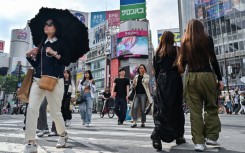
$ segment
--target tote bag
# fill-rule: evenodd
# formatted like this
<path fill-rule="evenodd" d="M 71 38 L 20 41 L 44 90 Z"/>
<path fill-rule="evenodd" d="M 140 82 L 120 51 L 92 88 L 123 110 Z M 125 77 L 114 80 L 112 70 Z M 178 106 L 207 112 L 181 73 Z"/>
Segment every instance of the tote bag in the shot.
<path fill-rule="evenodd" d="M 35 69 L 28 69 L 27 73 L 23 81 L 19 91 L 18 90 L 17 97 L 22 101 L 28 103 L 29 99 L 30 89 L 32 85 L 34 70 Z"/>

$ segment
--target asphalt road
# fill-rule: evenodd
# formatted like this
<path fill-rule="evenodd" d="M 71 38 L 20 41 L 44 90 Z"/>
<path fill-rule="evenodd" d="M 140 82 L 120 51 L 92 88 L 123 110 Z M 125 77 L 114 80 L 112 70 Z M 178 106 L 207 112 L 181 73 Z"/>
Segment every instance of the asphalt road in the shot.
<path fill-rule="evenodd" d="M 39 153 L 119 153 L 153 153 L 157 151 L 152 148 L 150 138 L 149 138 L 153 128 L 153 121 L 149 115 L 147 118 L 146 128 L 135 128 L 133 129 L 129 126 L 132 124 L 128 121 L 123 125 L 118 126 L 116 117 L 109 119 L 107 115 L 102 119 L 97 114 L 93 114 L 92 125 L 89 127 L 82 126 L 82 122 L 78 114 L 74 114 L 71 126 L 67 128 L 69 134 L 69 138 L 66 149 L 56 149 L 55 145 L 58 137 L 51 137 L 45 136 L 41 138 L 36 138 L 39 146 Z M 220 135 L 220 139 L 221 147 L 214 147 L 208 146 L 208 150 L 206 152 L 238 153 L 245 153 L 245 115 L 220 115 L 222 126 L 222 131 Z M 24 139 L 24 131 L 22 130 L 23 124 L 23 115 L 0 115 L 0 153 L 18 153 L 22 152 L 25 146 Z M 176 145 L 175 142 L 171 143 L 163 143 L 163 152 L 184 153 L 193 153 L 194 146 L 191 140 L 190 127 L 189 115 L 186 115 L 185 136 L 187 143 L 182 145 Z M 51 128 L 51 120 L 48 115 L 48 123 Z"/>

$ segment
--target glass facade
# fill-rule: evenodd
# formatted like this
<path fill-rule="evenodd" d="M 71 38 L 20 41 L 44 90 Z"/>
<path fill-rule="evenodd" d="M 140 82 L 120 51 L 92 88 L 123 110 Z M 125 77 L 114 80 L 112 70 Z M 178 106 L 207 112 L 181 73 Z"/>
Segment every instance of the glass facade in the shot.
<path fill-rule="evenodd" d="M 245 76 L 245 50 L 245 35 L 245 0 L 188 0 L 188 2 L 185 0 L 179 0 L 179 3 L 181 3 L 179 10 L 181 15 L 180 22 L 182 33 L 185 28 L 187 23 L 190 19 L 194 18 L 198 19 L 203 22 L 205 28 L 208 35 L 213 37 L 215 45 L 215 52 L 219 61 L 221 72 L 223 77 L 223 81 L 226 82 L 227 77 L 229 80 L 229 85 L 231 89 L 235 88 L 237 86 L 244 89 L 243 84 L 240 80 L 241 77 Z M 226 72 L 226 70 L 228 75 L 226 78 Z"/>

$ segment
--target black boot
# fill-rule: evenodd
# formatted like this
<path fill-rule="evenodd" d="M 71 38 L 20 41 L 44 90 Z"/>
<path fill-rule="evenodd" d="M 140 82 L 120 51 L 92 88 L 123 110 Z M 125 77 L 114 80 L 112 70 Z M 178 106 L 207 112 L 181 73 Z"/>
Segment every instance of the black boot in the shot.
<path fill-rule="evenodd" d="M 151 134 L 152 143 L 153 147 L 159 151 L 162 150 L 162 145 L 160 137 L 155 134 L 154 133 L 156 132 L 153 132 L 152 136 Z"/>
<path fill-rule="evenodd" d="M 186 142 L 185 138 L 181 137 L 176 139 L 176 144 L 178 145 L 186 143 Z"/>

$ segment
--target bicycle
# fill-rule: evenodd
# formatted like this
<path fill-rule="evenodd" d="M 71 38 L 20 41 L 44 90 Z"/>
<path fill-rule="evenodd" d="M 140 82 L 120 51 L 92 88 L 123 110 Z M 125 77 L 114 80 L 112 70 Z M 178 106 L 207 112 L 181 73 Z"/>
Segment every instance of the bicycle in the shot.
<path fill-rule="evenodd" d="M 114 107 L 109 107 L 109 103 L 108 105 L 106 104 L 110 102 L 111 99 L 107 99 L 109 100 L 106 100 L 102 103 L 104 103 L 101 111 L 100 112 L 100 117 L 103 118 L 105 114 L 109 114 L 108 115 L 109 118 L 113 118 L 115 114 L 114 109 Z"/>

